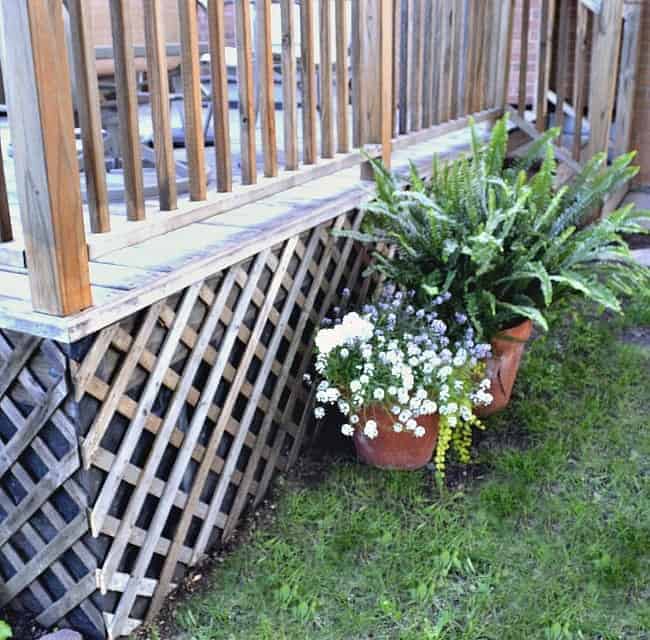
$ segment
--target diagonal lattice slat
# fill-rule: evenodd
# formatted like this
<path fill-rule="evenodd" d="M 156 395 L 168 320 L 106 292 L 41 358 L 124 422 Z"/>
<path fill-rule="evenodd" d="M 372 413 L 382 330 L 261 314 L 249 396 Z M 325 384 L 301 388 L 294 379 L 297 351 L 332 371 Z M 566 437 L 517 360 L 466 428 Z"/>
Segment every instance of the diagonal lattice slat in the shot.
<path fill-rule="evenodd" d="M 158 612 L 166 596 L 211 547 L 232 535 L 247 505 L 260 501 L 276 472 L 292 465 L 306 436 L 311 435 L 310 390 L 302 381 L 310 365 L 314 331 L 343 288 L 350 287 L 359 301 L 369 294 L 375 283 L 361 277 L 368 255 L 350 239 L 331 236 L 331 229 L 359 228 L 362 216 L 354 211 L 286 240 L 154 304 L 66 349 L 48 340 L 0 333 L 0 571 L 4 580 L 0 598 L 28 609 L 44 624 L 66 623 L 83 631 L 90 638 L 116 638 L 127 635 Z M 29 466 L 37 455 L 42 473 Z"/>

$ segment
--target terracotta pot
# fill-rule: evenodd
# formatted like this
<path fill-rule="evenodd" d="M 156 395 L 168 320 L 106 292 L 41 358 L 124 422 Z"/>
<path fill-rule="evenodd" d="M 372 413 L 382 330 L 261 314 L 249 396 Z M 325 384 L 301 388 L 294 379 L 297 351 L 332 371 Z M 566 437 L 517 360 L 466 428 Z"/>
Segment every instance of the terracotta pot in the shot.
<path fill-rule="evenodd" d="M 529 319 L 512 328 L 500 332 L 492 339 L 492 354 L 487 363 L 487 376 L 491 382 L 491 387 L 490 391 L 494 398 L 493 402 L 489 406 L 476 408 L 475 413 L 480 417 L 486 417 L 505 409 L 509 403 L 511 395 L 527 340 L 530 338 L 533 324 Z"/>
<path fill-rule="evenodd" d="M 377 421 L 378 437 L 371 439 L 365 436 L 360 428 L 355 430 L 354 441 L 358 457 L 361 461 L 379 468 L 388 469 L 415 470 L 423 467 L 431 461 L 437 441 L 439 429 L 439 414 L 418 417 L 418 424 L 425 428 L 426 432 L 423 437 L 415 437 L 411 431 L 395 432 L 393 428 L 396 418 L 392 415 L 382 406 L 371 406 L 362 413 L 362 424 L 371 419 Z"/>

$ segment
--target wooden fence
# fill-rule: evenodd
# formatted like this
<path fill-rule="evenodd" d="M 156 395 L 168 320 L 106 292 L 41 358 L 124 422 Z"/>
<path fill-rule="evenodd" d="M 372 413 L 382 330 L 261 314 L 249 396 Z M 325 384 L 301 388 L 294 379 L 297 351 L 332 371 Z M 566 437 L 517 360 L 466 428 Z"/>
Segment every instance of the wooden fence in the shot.
<path fill-rule="evenodd" d="M 542 0 L 539 21 L 539 47 L 536 58 L 537 88 L 533 104 L 528 104 L 526 87 L 533 25 L 530 0 L 520 0 L 520 41 L 517 104 L 509 108 L 513 122 L 535 139 L 549 126 L 558 126 L 562 132 L 556 148 L 556 155 L 563 163 L 564 178 L 569 176 L 600 151 L 610 151 L 610 157 L 630 150 L 631 131 L 641 26 L 641 7 L 639 2 L 619 0 Z M 614 196 L 605 207 L 610 210 L 618 204 L 624 195 L 623 191 Z"/>
<path fill-rule="evenodd" d="M 439 134 L 441 125 L 467 126 L 467 114 L 503 110 L 507 83 L 512 2 L 499 0 L 286 0 L 234 0 L 236 50 L 226 45 L 224 0 L 174 0 L 170 11 L 168 0 L 19 0 L 2 4 L 6 48 L 4 66 L 22 230 L 34 309 L 65 316 L 92 304 L 88 275 L 88 260 L 353 165 L 362 163 L 361 148 L 390 162 L 392 145 L 407 145 Z M 123 180 L 123 203 L 114 203 L 107 185 L 104 76 L 98 78 L 98 63 L 110 61 L 112 97 L 118 125 L 115 138 Z M 157 182 L 156 199 L 144 198 L 142 155 L 153 155 Z M 110 20 L 111 44 L 95 47 L 98 15 L 95 4 L 110 8 L 103 20 Z M 143 99 L 149 106 L 153 123 L 151 145 L 143 145 L 139 112 Z M 0 188 L 0 240 L 12 239 L 9 210 Z M 183 128 L 179 134 L 170 123 L 170 98 L 183 101 Z M 204 109 L 209 105 L 214 123 L 207 149 Z M 168 79 L 178 60 L 180 87 L 174 95 Z M 174 145 L 180 134 L 185 152 L 183 163 L 175 159 Z M 196 12 L 203 12 L 209 28 L 203 42 Z M 181 197 L 176 186 L 186 182 L 190 197 Z M 274 45 L 279 12 L 281 51 Z M 81 141 L 75 144 L 74 123 L 79 125 Z M 145 43 L 133 41 L 141 29 Z"/>

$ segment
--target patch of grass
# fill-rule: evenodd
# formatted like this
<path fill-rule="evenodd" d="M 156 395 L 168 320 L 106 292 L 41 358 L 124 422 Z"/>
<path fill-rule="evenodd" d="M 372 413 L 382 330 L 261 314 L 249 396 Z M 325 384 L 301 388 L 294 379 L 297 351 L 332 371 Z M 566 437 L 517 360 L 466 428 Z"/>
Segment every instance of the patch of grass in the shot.
<path fill-rule="evenodd" d="M 650 349 L 622 342 L 619 334 L 628 325 L 650 323 L 650 300 L 632 306 L 624 319 L 562 317 L 549 335 L 538 338 L 527 354 L 511 409 L 492 421 L 478 448 L 476 462 L 482 465 L 481 479 L 466 482 L 461 489 L 437 488 L 429 473 L 388 473 L 349 463 L 333 463 L 329 476 L 318 486 L 285 489 L 279 497 L 276 523 L 253 534 L 249 542 L 230 555 L 214 574 L 208 593 L 191 599 L 178 612 L 178 622 L 193 640 L 399 639 L 508 640 L 649 639 L 650 628 Z"/>

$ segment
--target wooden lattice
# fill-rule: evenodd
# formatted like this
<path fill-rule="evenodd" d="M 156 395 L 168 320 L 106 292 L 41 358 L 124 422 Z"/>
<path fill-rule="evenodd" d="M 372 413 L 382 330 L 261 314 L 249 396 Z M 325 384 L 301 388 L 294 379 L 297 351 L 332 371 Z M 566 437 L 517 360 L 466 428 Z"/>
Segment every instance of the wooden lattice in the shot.
<path fill-rule="evenodd" d="M 330 230 L 359 226 L 361 215 L 344 216 L 260 253 L 151 306 L 64 350 L 53 342 L 17 335 L 0 340 L 4 376 L 0 376 L 3 450 L 0 454 L 2 526 L 0 533 L 0 570 L 6 583 L 0 590 L 4 602 L 14 599 L 48 625 L 65 619 L 92 637 L 120 638 L 156 614 L 168 593 L 213 544 L 230 537 L 248 503 L 261 500 L 275 471 L 290 467 L 309 431 L 311 391 L 302 378 L 310 365 L 314 331 L 344 286 L 351 288 L 358 299 L 365 297 L 372 283 L 360 277 L 368 255 L 352 240 L 332 237 Z"/>
<path fill-rule="evenodd" d="M 99 609 L 90 597 L 96 590 L 96 556 L 92 548 L 86 511 L 86 495 L 77 472 L 80 467 L 74 408 L 70 400 L 66 354 L 56 343 L 17 333 L 2 331 L 0 335 L 0 575 L 0 607 L 10 603 L 45 626 L 63 623 L 91 633 L 103 627 L 103 619 Z"/>

